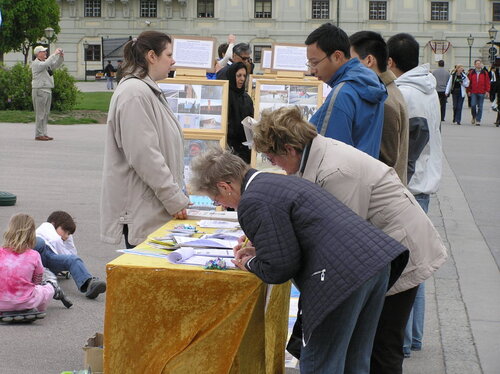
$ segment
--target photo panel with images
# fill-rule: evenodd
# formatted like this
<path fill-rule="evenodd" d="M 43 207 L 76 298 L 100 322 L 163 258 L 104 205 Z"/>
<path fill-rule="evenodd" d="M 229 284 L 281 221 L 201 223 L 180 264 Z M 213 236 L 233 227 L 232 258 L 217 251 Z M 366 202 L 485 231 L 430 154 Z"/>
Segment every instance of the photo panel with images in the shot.
<path fill-rule="evenodd" d="M 184 139 L 184 176 L 187 185 L 191 179 L 191 175 L 190 164 L 192 159 L 201 153 L 205 151 L 211 147 L 220 147 L 220 140 L 191 139 Z"/>

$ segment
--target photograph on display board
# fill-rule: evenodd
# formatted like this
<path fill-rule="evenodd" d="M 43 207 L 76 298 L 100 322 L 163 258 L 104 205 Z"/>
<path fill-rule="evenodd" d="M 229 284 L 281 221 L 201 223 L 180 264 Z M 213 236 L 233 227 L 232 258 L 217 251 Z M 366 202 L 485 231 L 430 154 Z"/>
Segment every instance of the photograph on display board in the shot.
<path fill-rule="evenodd" d="M 298 106 L 302 112 L 305 119 L 309 119 L 323 103 L 323 83 L 319 81 L 306 81 L 302 80 L 288 81 L 284 84 L 275 80 L 257 80 L 255 91 L 255 111 L 257 121 L 260 117 L 260 113 L 264 110 L 275 110 L 281 107 Z M 252 164 L 259 170 L 284 173 L 281 168 L 272 165 L 265 155 L 252 151 Z"/>
<path fill-rule="evenodd" d="M 195 139 L 186 137 L 184 140 L 184 177 L 187 185 L 191 177 L 191 173 L 190 166 L 191 160 L 202 152 L 207 150 L 210 147 L 222 147 L 225 145 L 221 139 Z"/>
<path fill-rule="evenodd" d="M 159 81 L 159 85 L 163 92 L 170 107 L 177 117 L 182 128 L 187 129 L 211 130 L 221 132 L 225 132 L 226 120 L 226 109 L 224 103 L 224 89 L 223 85 L 228 83 L 212 83 L 184 82 L 180 83 L 178 79 Z"/>

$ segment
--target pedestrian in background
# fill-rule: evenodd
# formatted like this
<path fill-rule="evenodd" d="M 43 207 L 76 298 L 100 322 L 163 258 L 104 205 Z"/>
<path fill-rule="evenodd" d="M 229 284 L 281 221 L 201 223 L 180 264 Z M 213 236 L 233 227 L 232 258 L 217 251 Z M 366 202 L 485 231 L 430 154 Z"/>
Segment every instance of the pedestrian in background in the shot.
<path fill-rule="evenodd" d="M 463 103 L 466 96 L 466 89 L 469 85 L 469 80 L 466 74 L 465 74 L 463 65 L 458 64 L 450 76 L 447 84 L 445 93 L 447 96 L 452 95 L 453 109 L 453 119 L 452 123 L 456 123 L 457 125 L 461 125 L 461 120 Z"/>
<path fill-rule="evenodd" d="M 105 144 L 101 200 L 101 239 L 106 242 L 118 245 L 124 236 L 126 248 L 131 248 L 145 240 L 149 234 L 174 218 L 187 219 L 186 209 L 190 201 L 184 192 L 183 132 L 176 116 L 169 106 L 157 81 L 165 79 L 175 62 L 172 56 L 172 40 L 167 34 L 155 31 L 145 31 L 125 44 L 124 51 L 123 78 L 112 96 L 107 121 L 107 132 Z"/>
<path fill-rule="evenodd" d="M 31 66 L 32 74 L 32 98 L 36 121 L 36 125 L 35 140 L 42 141 L 48 141 L 54 138 L 47 135 L 47 129 L 48 117 L 50 112 L 52 97 L 52 90 L 54 86 L 53 70 L 61 66 L 64 60 L 64 54 L 62 49 L 57 48 L 54 54 L 47 58 L 47 48 L 38 45 L 34 50 L 35 59 L 33 61 Z"/>
<path fill-rule="evenodd" d="M 441 122 L 445 121 L 446 107 L 447 100 L 447 96 L 445 92 L 446 90 L 446 86 L 450 77 L 450 73 L 444 67 L 445 63 L 444 60 L 439 60 L 438 64 L 439 68 L 433 71 L 432 73 L 436 79 L 436 91 L 437 91 L 440 103 L 441 115 Z"/>
<path fill-rule="evenodd" d="M 107 89 L 109 90 L 113 90 L 113 84 L 114 74 L 116 71 L 116 70 L 113 66 L 110 60 L 108 60 L 108 64 L 106 66 L 104 70 L 104 72 L 106 79 Z"/>
<path fill-rule="evenodd" d="M 471 111 L 472 119 L 471 123 L 479 127 L 482 117 L 484 99 L 489 97 L 490 85 L 490 78 L 488 72 L 484 70 L 480 59 L 474 60 L 474 69 L 469 70 L 468 78 L 470 82 L 468 89 L 468 94 L 471 99 Z"/>

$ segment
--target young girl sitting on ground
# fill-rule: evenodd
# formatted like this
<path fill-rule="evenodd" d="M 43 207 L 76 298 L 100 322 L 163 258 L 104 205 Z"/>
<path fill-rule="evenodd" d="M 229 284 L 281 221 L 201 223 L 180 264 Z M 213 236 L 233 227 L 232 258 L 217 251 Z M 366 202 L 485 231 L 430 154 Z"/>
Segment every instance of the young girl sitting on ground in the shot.
<path fill-rule="evenodd" d="M 4 234 L 4 242 L 0 250 L 0 320 L 4 322 L 27 320 L 43 317 L 50 299 L 64 300 L 65 296 L 55 280 L 49 279 L 46 284 L 42 284 L 44 269 L 41 262 L 40 254 L 32 249 L 36 240 L 34 219 L 26 214 L 16 214 L 10 219 L 7 231 Z M 71 303 L 66 304 L 67 308 L 71 307 Z"/>

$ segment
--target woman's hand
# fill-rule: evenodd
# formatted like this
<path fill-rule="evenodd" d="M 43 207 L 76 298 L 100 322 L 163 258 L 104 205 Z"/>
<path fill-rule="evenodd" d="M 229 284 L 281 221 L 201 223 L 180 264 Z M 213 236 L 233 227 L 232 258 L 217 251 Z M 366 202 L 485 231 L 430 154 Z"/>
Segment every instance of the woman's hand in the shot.
<path fill-rule="evenodd" d="M 245 266 L 248 261 L 253 257 L 255 257 L 256 253 L 256 251 L 254 247 L 252 247 L 246 246 L 238 249 L 236 252 L 236 250 L 236 249 L 239 245 L 233 249 L 235 251 L 235 259 L 231 260 L 236 266 L 242 270 L 248 271 L 246 267 Z"/>
<path fill-rule="evenodd" d="M 182 210 L 174 214 L 173 217 L 176 219 L 183 220 L 187 219 L 187 211 L 186 209 L 182 209 Z"/>

